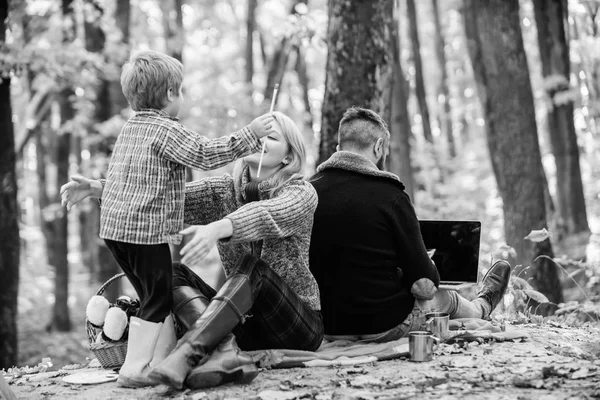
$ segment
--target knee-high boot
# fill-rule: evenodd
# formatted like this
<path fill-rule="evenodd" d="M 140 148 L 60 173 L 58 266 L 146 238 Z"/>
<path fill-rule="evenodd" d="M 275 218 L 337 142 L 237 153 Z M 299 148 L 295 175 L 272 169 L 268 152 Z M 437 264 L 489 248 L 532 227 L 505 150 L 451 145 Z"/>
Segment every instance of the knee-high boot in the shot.
<path fill-rule="evenodd" d="M 204 307 L 205 300 L 200 296 L 181 305 L 174 299 L 177 317 L 184 326 L 190 322 L 196 315 L 201 314 L 189 328 L 187 332 L 180 340 L 177 346 L 166 359 L 154 368 L 151 374 L 152 378 L 180 390 L 189 374 L 191 378 L 187 383 L 196 387 L 205 387 L 214 386 L 227 381 L 242 379 L 249 381 L 256 376 L 256 368 L 250 358 L 239 351 L 231 331 L 238 323 L 243 322 L 245 313 L 249 311 L 252 305 L 252 290 L 247 275 L 236 274 L 229 278 L 203 311 L 199 311 Z M 194 374 L 189 373 L 200 364 Z M 211 358 L 207 356 L 216 349 Z M 222 345 L 217 347 L 223 341 Z"/>

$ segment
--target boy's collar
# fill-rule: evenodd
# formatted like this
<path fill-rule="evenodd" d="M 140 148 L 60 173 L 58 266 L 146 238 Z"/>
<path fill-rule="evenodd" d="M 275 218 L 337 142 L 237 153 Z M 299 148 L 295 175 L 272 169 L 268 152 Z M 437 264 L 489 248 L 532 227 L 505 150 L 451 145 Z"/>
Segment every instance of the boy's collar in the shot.
<path fill-rule="evenodd" d="M 170 116 L 166 111 L 159 109 L 152 109 L 148 108 L 146 109 L 141 109 L 137 111 L 136 110 L 136 115 L 157 115 L 177 121 L 179 120 L 179 118 Z"/>

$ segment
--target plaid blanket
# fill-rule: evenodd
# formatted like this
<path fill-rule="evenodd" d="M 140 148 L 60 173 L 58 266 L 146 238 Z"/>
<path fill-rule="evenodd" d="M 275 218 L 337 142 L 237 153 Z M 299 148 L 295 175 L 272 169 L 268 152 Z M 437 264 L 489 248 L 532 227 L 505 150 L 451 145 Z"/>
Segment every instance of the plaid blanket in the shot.
<path fill-rule="evenodd" d="M 409 345 L 408 338 L 402 338 L 395 341 L 383 343 L 362 343 L 345 340 L 324 341 L 316 352 L 284 349 L 273 349 L 246 352 L 257 362 L 260 367 L 273 369 L 342 366 L 350 366 L 405 357 L 409 357 Z M 503 330 L 488 321 L 477 319 L 460 319 L 452 320 L 450 325 L 451 333 L 449 340 L 488 340 L 503 341 L 528 338 L 528 334 L 515 329 Z"/>

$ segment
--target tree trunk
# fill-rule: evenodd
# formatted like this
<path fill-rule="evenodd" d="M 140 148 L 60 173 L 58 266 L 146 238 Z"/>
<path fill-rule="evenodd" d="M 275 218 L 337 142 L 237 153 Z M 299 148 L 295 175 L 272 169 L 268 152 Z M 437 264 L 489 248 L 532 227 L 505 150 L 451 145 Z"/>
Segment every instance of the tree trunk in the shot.
<path fill-rule="evenodd" d="M 163 24 L 164 36 L 166 47 L 166 53 L 180 61 L 182 61 L 182 57 L 184 42 L 183 22 L 181 5 L 182 7 L 182 0 L 169 0 L 165 1 L 161 1 L 160 4 L 163 17 Z M 171 12 L 175 10 L 175 19 L 173 20 Z"/>
<path fill-rule="evenodd" d="M 249 85 L 250 93 L 252 93 L 253 86 L 252 84 L 254 73 L 254 33 L 256 29 L 256 11 L 258 0 L 248 0 L 246 35 L 245 58 L 245 79 L 247 84 Z"/>
<path fill-rule="evenodd" d="M 62 208 L 57 208 L 60 203 L 60 195 L 57 190 L 50 196 L 51 204 L 47 210 L 49 234 L 46 239 L 50 252 L 48 256 L 50 265 L 55 269 L 55 297 L 52 320 L 48 324 L 49 328 L 55 328 L 60 331 L 70 331 L 71 327 L 68 304 L 69 284 L 69 274 L 67 236 L 67 215 Z M 53 161 L 56 166 L 56 189 L 69 180 L 69 161 L 72 132 L 70 128 L 64 129 L 69 121 L 73 119 L 75 114 L 70 97 L 74 95 L 71 88 L 63 88 L 60 94 L 60 110 L 62 130 L 57 137 L 55 157 Z M 62 0 L 62 12 L 64 20 L 73 19 L 72 0 Z M 73 31 L 67 29 L 75 29 L 73 24 L 65 24 L 66 28 L 63 32 L 63 43 L 67 43 L 75 37 Z M 61 211 L 54 211 L 56 209 Z"/>
<path fill-rule="evenodd" d="M 448 76 L 446 68 L 447 61 L 445 53 L 445 42 L 439 13 L 438 0 L 432 0 L 436 39 L 435 46 L 437 58 L 440 65 L 441 79 L 439 89 L 439 94 L 442 98 L 442 105 L 440 115 L 440 128 L 447 139 L 448 153 L 451 158 L 456 157 L 456 147 L 452 127 L 452 114 L 450 104 L 450 95 L 448 83 Z"/>
<path fill-rule="evenodd" d="M 400 55 L 400 44 L 398 18 L 395 18 L 394 22 L 393 39 L 393 77 L 391 105 L 391 117 L 390 130 L 391 138 L 390 153 L 387 162 L 387 169 L 391 172 L 399 176 L 406 188 L 406 190 L 414 204 L 414 176 L 411 161 L 411 152 L 410 139 L 412 134 L 409 114 L 407 106 L 408 100 L 408 83 L 403 72 Z"/>
<path fill-rule="evenodd" d="M 79 207 L 82 251 L 86 253 L 90 262 L 89 268 L 93 273 L 95 283 L 102 284 L 110 278 L 121 271 L 119 266 L 113 257 L 105 257 L 106 252 L 110 253 L 103 240 L 99 240 L 100 211 L 96 202 L 89 201 Z M 106 36 L 101 25 L 102 14 L 98 12 L 97 16 L 87 16 L 85 26 L 86 49 L 91 52 L 103 53 L 106 43 Z M 94 122 L 103 122 L 112 117 L 110 82 L 102 78 L 96 88 L 97 92 L 95 103 Z M 121 281 L 119 280 L 109 286 L 103 294 L 111 301 L 117 298 L 121 291 Z M 86 168 L 83 162 L 80 166 L 83 176 L 91 176 L 93 172 Z M 89 131 L 92 135 L 99 135 L 94 130 L 93 126 L 90 126 Z M 98 149 L 92 148 L 89 153 L 95 153 Z"/>
<path fill-rule="evenodd" d="M 420 50 L 420 42 L 418 32 L 418 26 L 416 8 L 414 0 L 407 0 L 407 9 L 411 42 L 412 46 L 413 60 L 415 68 L 415 82 L 416 96 L 421 114 L 423 134 L 426 141 L 433 143 L 433 138 L 430 123 L 430 117 L 426 97 L 426 93 L 423 76 L 423 71 Z"/>
<path fill-rule="evenodd" d="M 309 95 L 310 85 L 306 62 L 305 58 L 305 54 L 301 46 L 296 46 L 296 56 L 295 70 L 298 77 L 298 80 L 302 89 L 302 97 L 306 112 L 306 117 L 305 121 L 307 125 L 312 129 L 314 124 Z"/>
<path fill-rule="evenodd" d="M 121 38 L 119 39 L 119 43 L 124 46 L 128 47 L 129 41 L 129 28 L 131 11 L 130 0 L 118 0 L 116 2 L 115 19 L 117 27 L 121 33 Z M 118 77 L 110 82 L 108 86 L 111 108 L 110 116 L 120 114 L 124 109 L 128 108 L 128 103 L 122 91 L 119 78 Z M 115 60 L 119 66 L 123 64 L 127 60 L 125 59 Z"/>
<path fill-rule="evenodd" d="M 6 369 L 16 365 L 18 352 L 17 331 L 17 304 L 19 277 L 19 271 L 20 241 L 19 237 L 16 172 L 15 167 L 16 158 L 12 117 L 10 86 L 11 82 L 9 75 L 0 77 L 0 179 L 2 185 L 0 192 L 0 277 L 0 305 L 0 369 Z M 8 0 L 0 0 L 0 42 L 4 42 L 6 29 L 5 21 L 8 15 Z"/>
<path fill-rule="evenodd" d="M 319 163 L 325 161 L 336 151 L 338 125 L 344 112 L 351 106 L 359 106 L 369 108 L 376 112 L 386 121 L 390 121 L 390 93 L 393 77 L 393 0 L 359 1 L 329 0 L 329 23 L 327 35 L 328 51 L 326 67 L 326 78 L 324 100 L 322 110 L 321 136 L 319 151 Z"/>
<path fill-rule="evenodd" d="M 518 0 L 465 0 L 465 24 L 470 46 L 478 48 L 468 53 L 481 55 L 481 63 L 476 70 L 476 78 L 485 89 L 483 108 L 486 121 L 488 146 L 494 172 L 503 202 L 505 236 L 507 243 L 517 251 L 517 264 L 531 265 L 532 284 L 552 301 L 561 302 L 563 297 L 556 267 L 551 261 L 544 259 L 534 262 L 535 258 L 540 255 L 553 256 L 550 240 L 538 243 L 523 239 L 532 230 L 547 227 L 544 193 L 544 178 L 537 133 L 533 96 L 520 27 Z"/>
<path fill-rule="evenodd" d="M 579 160 L 579 154 L 573 116 L 573 101 L 564 99 L 565 92 L 571 90 L 570 83 L 570 70 L 569 47 L 567 42 L 565 25 L 568 13 L 562 0 L 533 0 L 542 68 L 542 74 L 547 81 L 545 85 L 551 104 L 548 108 L 548 123 L 550 142 L 556 165 L 556 202 L 558 210 L 559 226 L 565 233 L 570 234 L 589 231 Z"/>
<path fill-rule="evenodd" d="M 284 36 L 282 39 L 271 60 L 270 67 L 267 76 L 267 82 L 265 87 L 264 96 L 265 101 L 269 101 L 271 100 L 275 84 L 281 85 L 288 61 L 291 52 L 297 48 L 292 43 L 292 38 Z M 290 14 L 294 15 L 297 14 L 296 7 L 299 4 L 307 4 L 309 0 L 295 0 L 292 4 Z"/>

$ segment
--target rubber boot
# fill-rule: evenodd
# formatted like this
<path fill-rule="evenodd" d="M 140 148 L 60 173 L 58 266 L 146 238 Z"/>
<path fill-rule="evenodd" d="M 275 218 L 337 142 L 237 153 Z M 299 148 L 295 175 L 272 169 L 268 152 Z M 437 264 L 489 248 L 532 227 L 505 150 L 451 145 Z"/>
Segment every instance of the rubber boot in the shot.
<path fill-rule="evenodd" d="M 192 389 L 199 389 L 213 387 L 229 382 L 250 383 L 258 374 L 258 369 L 251 357 L 239 349 L 234 335 L 230 333 L 222 340 L 214 351 L 210 354 L 205 363 L 198 366 L 191 370 L 185 381 L 186 386 Z"/>
<path fill-rule="evenodd" d="M 246 275 L 236 274 L 229 278 L 208 305 L 206 309 L 180 340 L 171 354 L 152 371 L 151 378 L 162 383 L 178 389 L 182 389 L 185 379 L 194 367 L 207 361 L 206 357 L 232 330 L 237 324 L 244 321 L 244 314 L 249 311 L 252 305 L 252 293 L 250 283 Z"/>
<path fill-rule="evenodd" d="M 117 382 L 118 386 L 135 388 L 138 387 L 153 386 L 159 383 L 153 380 L 149 377 L 153 365 L 157 364 L 166 358 L 175 346 L 176 342 L 175 334 L 172 316 L 170 314 L 163 323 L 157 323 L 146 321 L 136 317 L 131 317 L 130 321 L 127 352 L 124 363 L 119 372 L 119 376 Z"/>
<path fill-rule="evenodd" d="M 185 382 L 186 386 L 193 389 L 207 388 L 234 381 L 242 383 L 247 383 L 253 380 L 258 374 L 258 370 L 252 358 L 239 349 L 234 335 L 230 332 L 211 354 L 207 357 L 205 362 L 193 369 L 189 374 Z M 173 312 L 180 326 L 187 331 L 202 314 L 210 301 L 199 289 L 187 286 L 180 286 L 173 289 Z"/>

